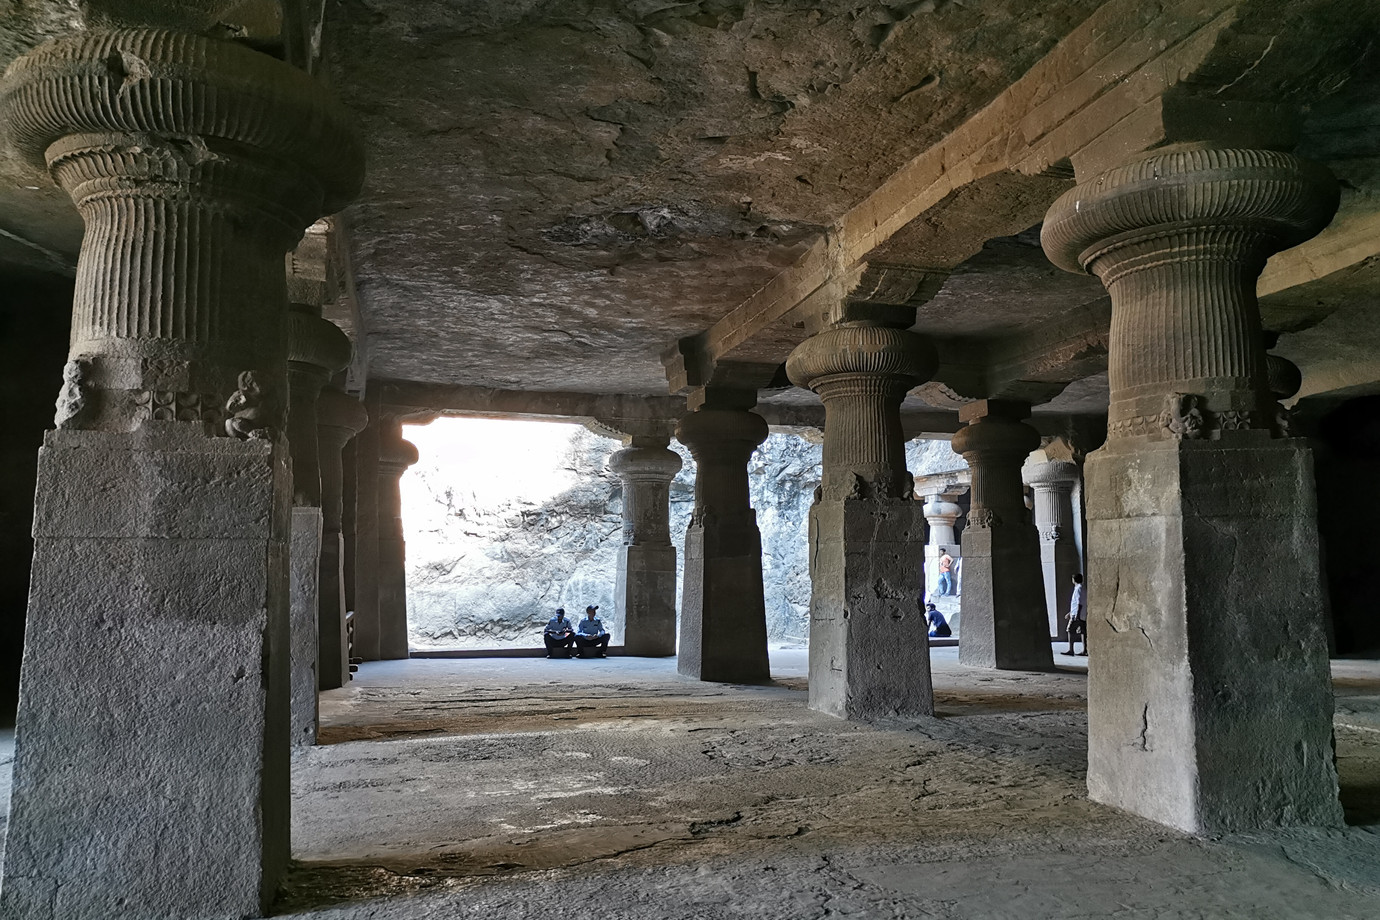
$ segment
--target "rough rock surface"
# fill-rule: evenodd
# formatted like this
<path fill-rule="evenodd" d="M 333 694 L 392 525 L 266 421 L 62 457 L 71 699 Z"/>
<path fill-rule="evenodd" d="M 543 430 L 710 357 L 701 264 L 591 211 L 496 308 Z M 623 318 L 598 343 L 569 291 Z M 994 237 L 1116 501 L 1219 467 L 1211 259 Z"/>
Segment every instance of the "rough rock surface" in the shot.
<path fill-rule="evenodd" d="M 546 497 L 492 499 L 459 482 L 443 457 L 426 454 L 404 477 L 408 559 L 408 612 L 411 643 L 418 648 L 520 647 L 537 645 L 541 628 L 557 606 L 564 606 L 573 619 L 589 604 L 597 604 L 616 644 L 622 640 L 622 624 L 612 617 L 617 553 L 622 531 L 621 481 L 607 470 L 607 459 L 621 445 L 573 425 L 564 450 L 552 457 L 551 472 L 570 486 Z M 809 508 L 820 479 L 821 447 L 794 434 L 772 434 L 749 462 L 749 484 L 763 544 L 763 568 L 769 642 L 783 646 L 804 646 L 808 635 L 810 589 L 806 535 Z M 685 465 L 671 486 L 671 532 L 682 573 L 684 533 L 693 507 L 694 460 L 683 446 L 673 442 Z M 916 441 L 908 444 L 908 467 L 918 475 L 963 467 L 963 461 L 942 441 Z M 541 493 L 544 483 L 533 483 L 533 492 Z"/>
<path fill-rule="evenodd" d="M 804 652 L 773 654 L 774 687 L 735 687 L 678 678 L 672 660 L 403 662 L 365 665 L 351 687 L 323 695 L 324 742 L 294 764 L 294 856 L 299 862 L 274 915 L 319 920 L 438 920 L 464 917 L 752 920 L 840 917 L 957 920 L 1049 920 L 1055 918 L 1144 920 L 1372 918 L 1380 911 L 1380 797 L 1374 784 L 1380 744 L 1361 711 L 1375 704 L 1380 681 L 1373 663 L 1337 662 L 1338 756 L 1350 827 L 1198 840 L 1088 801 L 1084 790 L 1086 677 L 1070 671 L 1042 675 L 962 670 L 952 649 L 934 649 L 937 717 L 873 726 L 833 719 L 805 708 Z"/>

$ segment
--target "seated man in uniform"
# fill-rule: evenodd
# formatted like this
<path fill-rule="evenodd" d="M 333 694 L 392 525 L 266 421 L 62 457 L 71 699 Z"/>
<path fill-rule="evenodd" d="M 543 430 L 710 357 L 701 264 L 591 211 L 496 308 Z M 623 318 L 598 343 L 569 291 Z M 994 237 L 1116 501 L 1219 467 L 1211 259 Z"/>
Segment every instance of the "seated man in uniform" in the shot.
<path fill-rule="evenodd" d="M 547 658 L 570 658 L 570 647 L 576 642 L 571 622 L 567 619 L 564 608 L 558 608 L 555 616 L 548 621 L 543 634 L 543 638 L 547 651 Z"/>
<path fill-rule="evenodd" d="M 576 646 L 579 651 L 580 657 L 586 657 L 586 650 L 591 649 L 595 650 L 591 657 L 606 657 L 605 652 L 609 642 L 610 636 L 604 629 L 601 620 L 597 618 L 598 605 L 586 607 L 586 617 L 579 622 L 575 639 Z"/>

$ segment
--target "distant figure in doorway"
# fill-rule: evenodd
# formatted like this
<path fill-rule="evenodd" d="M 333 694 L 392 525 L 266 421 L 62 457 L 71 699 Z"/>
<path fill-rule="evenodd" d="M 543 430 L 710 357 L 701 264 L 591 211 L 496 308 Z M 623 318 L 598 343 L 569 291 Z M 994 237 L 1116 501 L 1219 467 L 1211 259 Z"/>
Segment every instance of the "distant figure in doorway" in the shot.
<path fill-rule="evenodd" d="M 928 637 L 952 637 L 952 631 L 945 618 L 937 609 L 935 604 L 929 603 L 926 607 L 926 618 L 928 626 Z"/>
<path fill-rule="evenodd" d="M 1066 655 L 1074 655 L 1074 644 L 1076 639 L 1081 639 L 1083 644 L 1083 651 L 1077 654 L 1083 656 L 1087 656 L 1087 612 L 1085 591 L 1082 574 L 1073 574 L 1072 579 L 1074 586 L 1067 621 L 1067 630 L 1069 645 Z"/>
<path fill-rule="evenodd" d="M 558 608 L 555 616 L 548 621 L 543 634 L 543 638 L 547 651 L 547 658 L 570 658 L 570 650 L 575 642 L 575 635 L 571 621 L 567 619 L 564 608 Z"/>
<path fill-rule="evenodd" d="M 949 596 L 954 593 L 953 574 L 954 558 L 948 553 L 947 549 L 943 549 L 939 561 L 939 574 L 937 592 L 939 596 Z"/>
<path fill-rule="evenodd" d="M 595 650 L 592 657 L 606 657 L 605 652 L 610 639 L 609 633 L 605 631 L 602 622 L 597 616 L 598 605 L 593 605 L 586 608 L 586 616 L 578 624 L 575 642 L 581 657 L 586 657 L 586 650 L 591 649 Z"/>

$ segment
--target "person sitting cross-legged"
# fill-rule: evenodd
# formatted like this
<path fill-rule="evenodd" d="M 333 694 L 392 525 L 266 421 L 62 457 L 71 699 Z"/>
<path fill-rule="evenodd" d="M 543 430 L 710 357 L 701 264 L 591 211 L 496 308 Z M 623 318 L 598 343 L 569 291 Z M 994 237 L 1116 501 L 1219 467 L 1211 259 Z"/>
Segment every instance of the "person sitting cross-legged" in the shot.
<path fill-rule="evenodd" d="M 580 657 L 606 657 L 605 652 L 610 639 L 609 633 L 605 631 L 602 622 L 597 616 L 598 605 L 594 605 L 586 607 L 586 617 L 579 622 L 575 637 L 575 641 Z M 595 650 L 592 655 L 587 656 L 586 652 L 591 649 Z"/>
<path fill-rule="evenodd" d="M 575 644 L 575 636 L 571 621 L 567 619 L 564 608 L 558 608 L 554 617 L 549 620 L 543 634 L 543 638 L 546 648 L 548 658 L 570 658 L 570 648 Z"/>

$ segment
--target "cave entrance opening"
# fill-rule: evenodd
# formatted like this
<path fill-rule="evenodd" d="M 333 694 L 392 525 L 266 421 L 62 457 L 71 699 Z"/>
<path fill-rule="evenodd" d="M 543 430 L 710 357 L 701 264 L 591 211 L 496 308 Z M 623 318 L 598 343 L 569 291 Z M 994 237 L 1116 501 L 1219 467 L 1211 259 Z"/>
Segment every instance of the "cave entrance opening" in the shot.
<path fill-rule="evenodd" d="M 485 650 L 500 656 L 541 647 L 541 629 L 559 606 L 574 621 L 588 605 L 596 605 L 614 644 L 621 642 L 622 624 L 617 621 L 614 600 L 616 557 L 622 534 L 622 490 L 619 478 L 608 469 L 608 459 L 622 444 L 571 421 L 442 416 L 428 424 L 407 426 L 406 437 L 418 447 L 421 459 L 402 477 L 401 492 L 407 555 L 408 640 L 415 656 L 472 655 Z"/>

